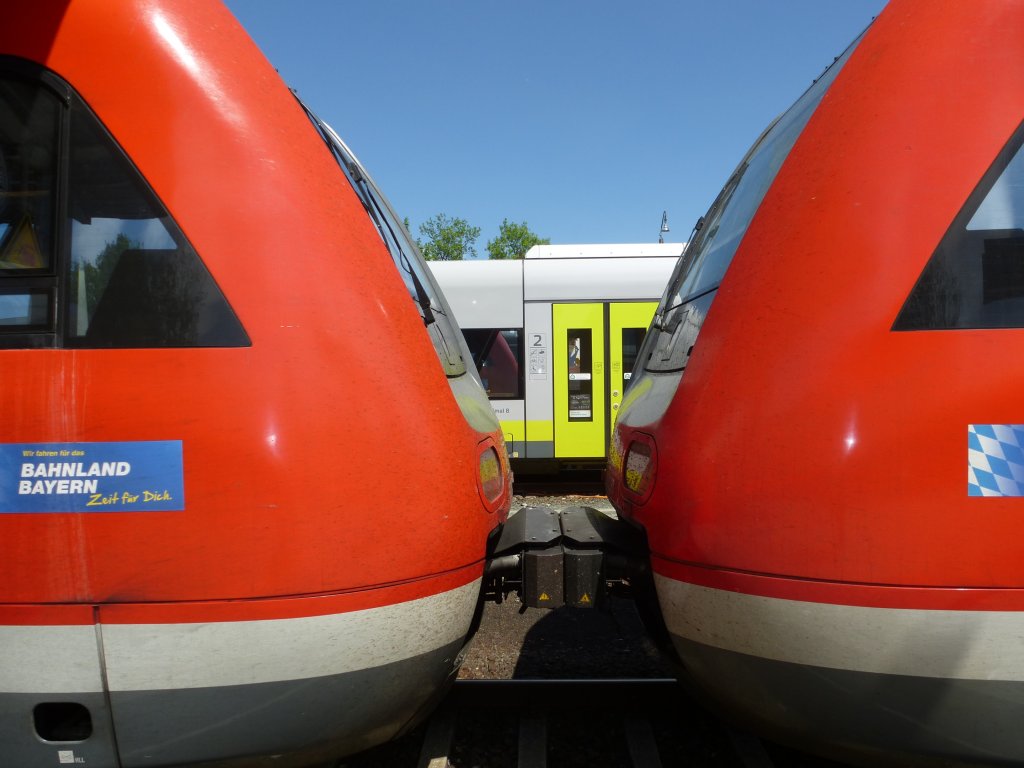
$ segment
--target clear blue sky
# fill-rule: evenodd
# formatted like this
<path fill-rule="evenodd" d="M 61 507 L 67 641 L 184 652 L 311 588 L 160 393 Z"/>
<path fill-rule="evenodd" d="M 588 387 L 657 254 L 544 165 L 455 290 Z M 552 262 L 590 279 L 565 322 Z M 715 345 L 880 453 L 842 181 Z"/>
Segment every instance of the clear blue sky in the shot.
<path fill-rule="evenodd" d="M 372 174 L 400 215 L 410 219 L 414 236 L 420 223 L 440 212 L 464 218 L 482 230 L 476 248 L 481 256 L 503 218 L 527 222 L 532 230 L 555 243 L 656 242 L 663 209 L 668 211 L 671 241 L 685 240 L 749 145 L 772 118 L 787 107 L 883 8 L 886 0 L 639 0 L 633 3 L 607 0 L 376 0 L 226 0 L 229 7 L 290 86 L 342 136 Z"/>

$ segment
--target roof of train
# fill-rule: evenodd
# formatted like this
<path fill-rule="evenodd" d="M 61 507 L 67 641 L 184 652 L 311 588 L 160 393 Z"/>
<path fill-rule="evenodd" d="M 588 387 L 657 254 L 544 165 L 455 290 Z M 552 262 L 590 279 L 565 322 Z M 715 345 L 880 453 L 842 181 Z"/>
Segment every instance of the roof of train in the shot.
<path fill-rule="evenodd" d="M 664 291 L 670 275 L 685 245 L 681 243 L 666 244 L 613 244 L 533 246 L 523 260 L 499 260 L 432 261 L 428 263 L 459 323 L 464 328 L 487 327 L 521 327 L 524 302 L 537 301 L 571 302 L 618 301 L 657 301 Z"/>
<path fill-rule="evenodd" d="M 641 243 L 639 244 L 579 244 L 535 245 L 529 249 L 524 258 L 529 259 L 574 258 L 611 258 L 634 257 L 680 257 L 686 243 Z"/>

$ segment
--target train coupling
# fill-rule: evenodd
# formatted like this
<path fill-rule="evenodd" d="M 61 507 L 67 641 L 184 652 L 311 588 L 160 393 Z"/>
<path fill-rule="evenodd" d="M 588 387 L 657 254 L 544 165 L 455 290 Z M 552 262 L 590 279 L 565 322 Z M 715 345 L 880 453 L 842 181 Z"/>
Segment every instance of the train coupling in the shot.
<path fill-rule="evenodd" d="M 628 594 L 632 582 L 645 574 L 648 567 L 646 539 L 644 532 L 630 524 L 592 508 L 577 506 L 559 510 L 539 506 L 523 507 L 511 515 L 496 538 L 492 540 L 484 578 L 484 599 L 502 603 L 509 593 L 517 592 L 524 607 L 555 608 L 566 606 L 589 608 L 598 606 L 610 594 Z"/>

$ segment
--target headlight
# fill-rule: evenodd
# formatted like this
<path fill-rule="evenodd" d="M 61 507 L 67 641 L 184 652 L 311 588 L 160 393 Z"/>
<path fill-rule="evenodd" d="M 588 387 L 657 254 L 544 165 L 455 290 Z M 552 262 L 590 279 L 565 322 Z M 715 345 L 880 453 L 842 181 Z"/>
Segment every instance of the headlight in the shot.
<path fill-rule="evenodd" d="M 503 495 L 505 488 L 505 481 L 502 469 L 502 463 L 496 449 L 489 440 L 479 457 L 478 474 L 478 490 L 489 512 L 494 512 Z"/>
<path fill-rule="evenodd" d="M 653 438 L 643 433 L 634 433 L 625 457 L 623 472 L 625 488 L 638 504 L 645 503 L 650 496 L 654 486 L 657 467 L 657 452 Z"/>

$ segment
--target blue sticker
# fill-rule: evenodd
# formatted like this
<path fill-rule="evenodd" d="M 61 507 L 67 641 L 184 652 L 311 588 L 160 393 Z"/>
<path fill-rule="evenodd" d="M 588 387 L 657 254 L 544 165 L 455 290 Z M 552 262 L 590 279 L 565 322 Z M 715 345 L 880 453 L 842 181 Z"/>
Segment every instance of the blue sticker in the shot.
<path fill-rule="evenodd" d="M 0 513 L 103 512 L 178 511 L 184 510 L 182 441 L 145 441 L 139 442 L 53 443 L 39 444 L 0 444 Z"/>
<path fill-rule="evenodd" d="M 1024 425 L 977 425 L 968 426 L 968 496 L 993 496 L 1016 497 L 1024 496 Z"/>

